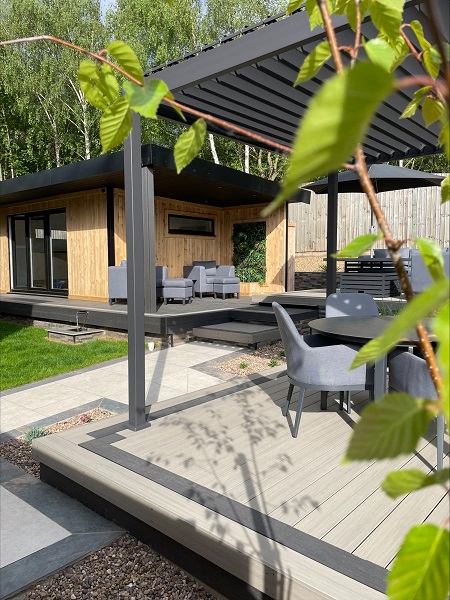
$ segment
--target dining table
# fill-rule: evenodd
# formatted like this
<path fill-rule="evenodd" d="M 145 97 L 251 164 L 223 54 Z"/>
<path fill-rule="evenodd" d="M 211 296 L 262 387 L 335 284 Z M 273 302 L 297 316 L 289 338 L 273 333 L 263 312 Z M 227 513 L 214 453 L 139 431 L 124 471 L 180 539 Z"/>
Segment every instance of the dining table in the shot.
<path fill-rule="evenodd" d="M 362 346 L 371 340 L 380 336 L 391 323 L 394 317 L 390 316 L 341 316 L 316 319 L 309 322 L 312 333 L 319 333 L 336 341 L 340 341 L 357 345 Z M 374 396 L 375 400 L 385 395 L 387 390 L 387 353 L 377 361 L 374 366 Z M 415 330 L 411 330 L 403 339 L 398 342 L 397 347 L 410 347 L 418 344 L 418 339 Z"/>

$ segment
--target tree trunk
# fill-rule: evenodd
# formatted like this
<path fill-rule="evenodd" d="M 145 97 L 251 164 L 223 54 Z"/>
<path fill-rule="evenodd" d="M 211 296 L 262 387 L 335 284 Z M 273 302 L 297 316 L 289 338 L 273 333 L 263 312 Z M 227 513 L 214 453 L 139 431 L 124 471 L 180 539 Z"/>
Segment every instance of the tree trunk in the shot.
<path fill-rule="evenodd" d="M 211 150 L 213 158 L 215 164 L 220 164 L 219 158 L 216 149 L 213 135 L 210 133 L 208 136 Z"/>

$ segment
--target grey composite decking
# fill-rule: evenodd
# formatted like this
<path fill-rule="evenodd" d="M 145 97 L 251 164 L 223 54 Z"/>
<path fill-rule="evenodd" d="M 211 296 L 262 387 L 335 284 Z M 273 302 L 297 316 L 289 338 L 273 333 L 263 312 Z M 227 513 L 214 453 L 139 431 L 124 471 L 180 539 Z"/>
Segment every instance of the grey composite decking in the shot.
<path fill-rule="evenodd" d="M 122 511 L 157 530 L 248 586 L 248 595 L 236 596 L 254 598 L 269 597 L 290 600 L 372 600 L 384 598 L 384 579 L 402 538 L 412 523 L 428 521 L 439 523 L 445 519 L 446 506 L 445 491 L 439 487 L 425 489 L 413 495 L 391 500 L 380 491 L 380 482 L 391 469 L 418 468 L 428 472 L 436 462 L 435 433 L 433 429 L 421 440 L 416 454 L 382 462 L 372 461 L 340 466 L 345 447 L 360 411 L 368 402 L 366 391 L 354 395 L 355 408 L 351 415 L 339 413 L 335 396 L 330 394 L 329 411 L 321 413 L 319 393 L 311 393 L 307 396 L 298 439 L 291 438 L 288 421 L 280 414 L 287 392 L 287 381 L 280 371 L 245 383 L 231 382 L 178 400 L 181 404 L 168 403 L 167 409 L 152 413 L 150 427 L 138 432 L 128 430 L 123 416 L 36 440 L 34 454 L 53 474 L 54 481 L 69 481 Z"/>

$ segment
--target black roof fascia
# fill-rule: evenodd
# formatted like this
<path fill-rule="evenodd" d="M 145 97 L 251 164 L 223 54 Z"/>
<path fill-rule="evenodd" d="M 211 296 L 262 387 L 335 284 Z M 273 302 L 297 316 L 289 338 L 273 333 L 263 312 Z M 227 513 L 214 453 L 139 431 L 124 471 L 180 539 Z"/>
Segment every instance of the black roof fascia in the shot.
<path fill-rule="evenodd" d="M 87 160 L 35 173 L 0 181 L 0 204 L 12 203 L 36 199 L 63 193 L 70 193 L 84 190 L 101 188 L 110 185 L 123 188 L 124 157 L 122 152 L 116 152 Z M 252 196 L 257 202 L 269 202 L 279 191 L 279 183 L 239 171 L 201 159 L 194 159 L 178 177 L 177 174 L 172 150 L 156 145 L 148 144 L 142 146 L 142 165 L 154 167 L 155 171 L 155 185 L 158 181 L 158 168 L 162 176 L 168 172 L 173 172 L 174 177 L 185 178 L 186 184 L 191 186 L 200 185 L 202 180 L 212 185 L 221 183 L 237 190 L 248 192 L 248 204 L 252 203 Z M 309 202 L 309 197 L 300 189 L 291 202 Z"/>

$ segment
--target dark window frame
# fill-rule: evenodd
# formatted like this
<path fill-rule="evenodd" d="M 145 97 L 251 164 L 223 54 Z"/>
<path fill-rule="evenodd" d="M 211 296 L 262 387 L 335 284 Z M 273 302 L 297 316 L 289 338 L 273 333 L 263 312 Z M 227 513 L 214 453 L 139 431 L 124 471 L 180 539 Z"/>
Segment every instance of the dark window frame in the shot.
<path fill-rule="evenodd" d="M 215 237 L 215 222 L 214 218 L 199 217 L 191 216 L 180 214 L 168 214 L 168 233 L 178 235 L 190 235 L 211 237 Z M 171 226 L 171 218 L 180 218 L 195 221 L 207 222 L 211 224 L 211 232 L 203 231 L 205 230 L 200 231 L 195 229 L 181 229 Z"/>
<path fill-rule="evenodd" d="M 53 288 L 51 279 L 50 232 L 50 216 L 59 213 L 65 213 L 67 218 L 66 206 L 61 208 L 46 209 L 39 211 L 26 211 L 15 214 L 8 215 L 8 234 L 10 249 L 10 266 L 11 270 L 10 275 L 11 293 L 18 293 L 33 294 L 68 297 L 68 289 Z M 46 284 L 45 288 L 36 288 L 31 286 L 31 277 L 30 238 L 30 218 L 42 217 L 44 221 L 45 266 L 46 274 Z M 17 280 L 16 265 L 13 265 L 15 247 L 15 233 L 13 225 L 13 221 L 22 217 L 25 221 L 26 253 L 27 267 L 27 287 L 16 287 Z"/>

